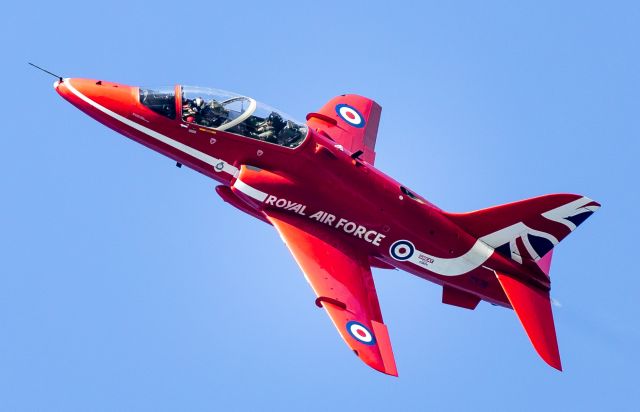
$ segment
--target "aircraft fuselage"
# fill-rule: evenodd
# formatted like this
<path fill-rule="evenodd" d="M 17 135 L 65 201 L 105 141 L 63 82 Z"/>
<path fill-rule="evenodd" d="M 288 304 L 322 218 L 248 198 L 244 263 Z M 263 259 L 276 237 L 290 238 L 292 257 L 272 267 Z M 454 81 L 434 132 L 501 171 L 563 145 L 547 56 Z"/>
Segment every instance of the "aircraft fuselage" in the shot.
<path fill-rule="evenodd" d="M 181 108 L 180 93 L 176 92 L 176 116 L 172 119 L 158 114 L 140 103 L 139 88 L 103 81 L 74 78 L 56 82 L 54 86 L 58 93 L 85 113 L 114 130 L 154 150 L 219 182 L 219 193 L 229 203 L 260 219 L 261 210 L 273 209 L 319 227 L 321 231 L 340 233 L 345 243 L 368 253 L 373 266 L 398 268 L 441 285 L 447 285 L 461 291 L 468 292 L 494 304 L 510 307 L 509 301 L 495 277 L 494 270 L 526 276 L 519 266 L 498 254 L 446 218 L 438 208 L 410 191 L 371 165 L 344 150 L 327 136 L 310 129 L 301 144 L 294 149 L 220 130 L 215 130 L 185 121 L 180 115 Z"/>

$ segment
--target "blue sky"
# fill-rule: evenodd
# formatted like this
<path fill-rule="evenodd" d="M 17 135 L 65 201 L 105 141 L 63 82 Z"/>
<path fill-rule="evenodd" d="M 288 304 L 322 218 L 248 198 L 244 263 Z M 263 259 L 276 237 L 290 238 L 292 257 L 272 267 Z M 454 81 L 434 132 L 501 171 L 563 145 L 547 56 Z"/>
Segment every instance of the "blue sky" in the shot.
<path fill-rule="evenodd" d="M 637 388 L 639 329 L 637 246 L 638 167 L 640 128 L 638 123 L 640 8 L 636 2 L 384 2 L 224 2 L 154 2 L 153 6 L 117 1 L 99 3 L 15 2 L 5 5 L 2 35 L 5 122 L 1 140 L 4 153 L 0 178 L 0 410 L 125 411 L 278 409 L 283 410 L 635 410 L 640 400 Z M 215 87 L 244 93 L 302 119 L 335 95 L 351 92 L 373 97 L 384 107 L 377 145 L 377 167 L 446 210 L 466 211 L 552 192 L 576 192 L 600 201 L 604 207 L 557 248 L 552 273 L 556 323 L 565 373 L 559 373 L 538 359 L 512 311 L 481 304 L 474 312 L 440 304 L 441 288 L 400 271 L 374 271 L 383 312 L 393 343 L 401 378 L 389 378 L 366 367 L 345 347 L 327 316 L 313 305 L 313 293 L 273 229 L 232 209 L 217 197 L 212 181 L 118 135 L 76 110 L 52 91 L 52 79 L 28 67 L 31 60 L 65 76 L 97 78 L 142 86 L 185 84 Z"/>

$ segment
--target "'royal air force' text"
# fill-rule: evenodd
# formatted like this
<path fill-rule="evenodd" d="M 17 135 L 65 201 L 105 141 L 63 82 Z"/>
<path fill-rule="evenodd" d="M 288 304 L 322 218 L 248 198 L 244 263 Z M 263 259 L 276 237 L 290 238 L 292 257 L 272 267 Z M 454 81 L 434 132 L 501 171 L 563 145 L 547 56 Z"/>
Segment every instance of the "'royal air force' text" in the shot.
<path fill-rule="evenodd" d="M 386 236 L 373 230 L 369 230 L 365 227 L 354 222 L 341 218 L 338 219 L 335 215 L 320 210 L 310 215 L 305 214 L 306 205 L 304 205 L 271 195 L 265 199 L 264 204 L 290 211 L 317 221 L 323 223 L 336 229 L 341 229 L 346 233 L 364 240 L 367 242 L 380 247 L 380 243 Z"/>

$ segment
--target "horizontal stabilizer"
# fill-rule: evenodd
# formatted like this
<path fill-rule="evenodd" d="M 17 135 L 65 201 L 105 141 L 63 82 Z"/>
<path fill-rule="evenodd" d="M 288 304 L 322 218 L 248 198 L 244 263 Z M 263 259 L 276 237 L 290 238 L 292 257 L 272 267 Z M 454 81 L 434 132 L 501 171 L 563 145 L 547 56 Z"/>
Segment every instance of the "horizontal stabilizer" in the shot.
<path fill-rule="evenodd" d="M 534 287 L 501 273 L 496 272 L 497 277 L 529 338 L 537 352 L 547 364 L 561 371 L 562 369 L 550 300 L 549 292 Z"/>
<path fill-rule="evenodd" d="M 449 286 L 443 286 L 442 303 L 460 307 L 472 310 L 474 310 L 480 301 L 481 300 L 478 296 L 456 288 Z"/>

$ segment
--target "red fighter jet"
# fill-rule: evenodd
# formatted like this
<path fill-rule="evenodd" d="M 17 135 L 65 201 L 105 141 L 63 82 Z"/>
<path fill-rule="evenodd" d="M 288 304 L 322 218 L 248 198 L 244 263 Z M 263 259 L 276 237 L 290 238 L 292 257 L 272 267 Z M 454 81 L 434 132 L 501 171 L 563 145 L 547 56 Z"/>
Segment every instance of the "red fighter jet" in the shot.
<path fill-rule="evenodd" d="M 597 202 L 576 194 L 552 194 L 467 213 L 451 213 L 442 210 L 374 167 L 376 137 L 382 107 L 366 97 L 350 94 L 335 97 L 301 123 L 250 98 L 219 90 L 182 86 L 154 89 L 80 78 L 58 78 L 53 87 L 66 100 L 102 124 L 219 182 L 216 191 L 222 199 L 236 208 L 273 226 L 289 249 L 316 294 L 316 305 L 325 309 L 344 341 L 362 361 L 378 371 L 398 376 L 387 327 L 383 322 L 371 268 L 400 269 L 443 286 L 442 302 L 473 310 L 481 300 L 515 310 L 537 353 L 552 367 L 562 370 L 551 307 L 549 267 L 554 247 L 601 206 Z"/>

